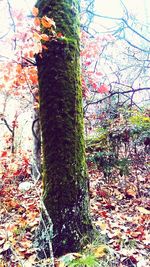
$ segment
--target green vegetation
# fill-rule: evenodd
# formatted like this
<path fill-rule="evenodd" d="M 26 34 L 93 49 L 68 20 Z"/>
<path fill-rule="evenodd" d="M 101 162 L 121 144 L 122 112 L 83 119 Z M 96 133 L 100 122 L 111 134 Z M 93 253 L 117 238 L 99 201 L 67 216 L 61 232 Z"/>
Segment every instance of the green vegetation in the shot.
<path fill-rule="evenodd" d="M 135 163 L 141 165 L 142 153 L 145 158 L 147 149 L 149 149 L 150 143 L 150 119 L 147 113 L 147 110 L 143 111 L 139 111 L 133 110 L 127 113 L 126 110 L 121 109 L 119 116 L 117 112 L 117 118 L 110 118 L 108 117 L 107 121 L 101 123 L 102 126 L 97 129 L 95 133 L 92 137 L 87 139 L 87 152 L 88 162 L 92 162 L 96 164 L 97 168 L 101 171 L 106 179 L 112 178 L 116 175 L 116 171 L 121 176 L 125 175 L 129 175 L 130 171 L 134 161 L 135 156 L 138 155 L 138 151 L 140 148 L 141 159 Z"/>

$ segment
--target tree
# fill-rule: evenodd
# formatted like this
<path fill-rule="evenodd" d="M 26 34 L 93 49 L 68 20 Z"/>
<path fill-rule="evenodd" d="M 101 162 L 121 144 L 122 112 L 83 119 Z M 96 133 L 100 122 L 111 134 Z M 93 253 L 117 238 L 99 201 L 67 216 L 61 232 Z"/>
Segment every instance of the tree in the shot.
<path fill-rule="evenodd" d="M 85 159 L 85 152 L 83 132 L 83 121 L 82 98 L 82 94 L 80 76 L 79 32 L 80 27 L 79 20 L 79 1 L 75 0 L 71 1 L 66 0 L 62 1 L 56 0 L 48 1 L 38 0 L 37 5 L 40 17 L 46 16 L 54 19 L 57 26 L 58 35 L 50 41 L 44 43 L 42 52 L 36 55 L 36 59 L 38 71 L 39 86 L 40 94 L 40 115 L 42 136 L 43 154 L 43 200 L 44 204 L 53 224 L 53 246 L 55 255 L 61 255 L 67 252 L 79 250 L 82 246 L 81 239 L 86 236 L 86 238 L 90 236 L 93 230 L 89 213 L 88 182 Z M 44 34 L 49 32 L 47 28 L 42 27 Z M 42 214 L 47 224 L 43 210 Z"/>
<path fill-rule="evenodd" d="M 125 105 L 129 107 L 135 106 L 139 108 L 149 100 L 149 90 L 150 90 L 148 78 L 149 66 L 149 52 L 147 48 L 150 42 L 147 30 L 148 26 L 148 22 L 145 13 L 144 22 L 141 18 L 129 5 L 125 6 L 125 2 L 120 0 L 120 10 L 119 17 L 111 15 L 103 12 L 100 5 L 98 9 L 97 2 L 95 0 L 85 1 L 86 3 L 83 7 L 82 13 L 86 15 L 86 20 L 83 20 L 82 28 L 86 31 L 89 41 L 86 40 L 85 47 L 88 54 L 88 58 L 85 52 L 82 57 L 84 61 L 88 59 L 88 62 L 86 62 L 86 68 L 83 73 L 85 82 L 84 87 L 89 94 L 85 101 L 84 112 L 91 110 L 91 105 L 95 106 L 96 111 L 99 107 L 101 112 L 103 112 L 102 105 L 108 106 L 108 110 L 120 107 Z M 90 52 L 88 46 L 95 42 L 95 36 L 99 36 L 99 42 L 96 42 L 95 50 L 97 55 L 95 55 L 93 59 L 91 51 Z M 106 95 L 99 94 L 100 91 L 98 87 L 99 84 L 105 84 L 110 92 Z M 97 80 L 96 76 L 96 72 L 99 72 L 100 70 L 101 74 Z M 101 27 L 101 25 L 108 20 L 108 24 L 104 23 L 105 27 Z M 94 19 L 99 26 L 98 28 L 93 21 Z M 101 44 L 100 45 L 99 49 L 97 43 Z M 96 52 L 98 48 L 100 52 Z"/>

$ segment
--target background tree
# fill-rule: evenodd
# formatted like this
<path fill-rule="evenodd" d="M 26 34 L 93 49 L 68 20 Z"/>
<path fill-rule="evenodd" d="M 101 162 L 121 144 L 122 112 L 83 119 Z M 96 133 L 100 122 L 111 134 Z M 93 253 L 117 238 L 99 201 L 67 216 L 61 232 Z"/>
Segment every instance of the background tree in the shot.
<path fill-rule="evenodd" d="M 55 20 L 48 19 L 42 20 L 42 25 L 43 33 L 48 34 L 50 28 L 54 32 L 55 26 L 54 21 L 56 23 L 58 34 L 51 40 L 44 43 L 42 53 L 36 56 L 38 71 L 40 98 L 40 114 L 42 135 L 43 149 L 43 199 L 45 206 L 53 224 L 53 246 L 55 255 L 61 255 L 69 251 L 76 251 L 80 249 L 82 245 L 81 241 L 83 237 L 89 237 L 92 229 L 91 221 L 89 215 L 88 179 L 86 170 L 85 155 L 83 132 L 83 121 L 82 98 L 80 75 L 79 32 L 80 27 L 79 18 L 79 1 L 64 1 L 38 1 L 36 6 L 39 8 L 39 13 L 40 17 L 47 16 Z M 45 219 L 44 211 L 43 216 Z"/>
<path fill-rule="evenodd" d="M 82 49 L 81 53 L 82 63 L 82 83 L 84 95 L 84 112 L 86 120 L 86 134 L 91 133 L 95 126 L 101 125 L 101 121 L 100 118 L 108 117 L 113 118 L 119 116 L 120 108 L 130 109 L 135 108 L 140 110 L 148 104 L 150 91 L 149 80 L 149 50 L 146 48 L 149 46 L 148 23 L 146 16 L 141 21 L 141 16 L 137 16 L 137 11 L 132 10 L 132 11 L 125 6 L 125 1 L 120 1 L 120 13 L 118 12 L 114 16 L 115 10 L 112 11 L 110 16 L 109 9 L 103 12 L 103 7 L 97 5 L 97 1 L 93 0 L 94 1 L 83 1 L 82 10 L 82 27 L 84 31 L 82 35 Z"/>

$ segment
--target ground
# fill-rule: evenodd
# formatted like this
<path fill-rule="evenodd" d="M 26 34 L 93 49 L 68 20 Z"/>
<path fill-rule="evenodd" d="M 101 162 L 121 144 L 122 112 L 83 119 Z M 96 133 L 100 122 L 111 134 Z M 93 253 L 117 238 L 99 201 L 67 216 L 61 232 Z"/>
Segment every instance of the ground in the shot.
<path fill-rule="evenodd" d="M 148 224 L 150 217 L 150 202 L 148 201 L 149 191 L 148 179 L 149 177 L 147 173 L 143 171 L 143 175 L 138 175 L 138 183 L 140 179 L 140 188 L 137 189 L 136 179 L 134 171 L 129 177 L 124 177 L 110 181 L 104 181 L 102 173 L 97 170 L 95 166 L 91 164 L 89 167 L 90 182 L 91 210 L 93 223 L 99 231 L 99 235 L 102 245 L 107 245 L 108 249 L 107 256 L 103 253 L 98 255 L 99 266 L 113 266 L 120 267 L 131 266 L 144 267 L 150 264 L 148 252 L 150 238 L 148 234 Z M 7 167 L 3 172 L 0 182 L 0 197 L 1 201 L 0 218 L 0 267 L 18 267 L 23 266 L 27 267 L 34 266 L 47 266 L 49 259 L 41 260 L 36 258 L 36 252 L 32 240 L 40 219 L 40 200 L 42 184 L 40 180 L 35 183 L 30 175 L 29 170 L 21 176 L 18 171 L 12 172 Z M 31 182 L 31 187 L 24 190 L 19 186 L 24 181 Z M 108 265 L 102 265 L 106 258 L 107 257 Z M 58 259 L 56 266 L 66 266 L 60 265 Z M 110 258 L 111 264 L 109 262 Z"/>

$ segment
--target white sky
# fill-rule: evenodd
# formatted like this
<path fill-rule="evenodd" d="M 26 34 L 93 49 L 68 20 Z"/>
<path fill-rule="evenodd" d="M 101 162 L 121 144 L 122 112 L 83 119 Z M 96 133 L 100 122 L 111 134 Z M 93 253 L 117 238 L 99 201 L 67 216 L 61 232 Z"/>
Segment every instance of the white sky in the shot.
<path fill-rule="evenodd" d="M 150 21 L 150 0 L 122 0 L 122 1 L 125 5 L 129 11 L 131 11 L 134 15 L 138 17 L 138 19 L 141 19 L 148 22 L 149 19 Z M 122 8 L 120 2 L 120 0 L 95 0 L 96 2 L 96 7 L 99 13 L 104 14 L 102 15 L 115 16 L 120 17 L 120 15 L 122 12 Z M 31 10 L 33 6 L 36 2 L 36 0 L 10 0 L 14 7 L 18 9 Z M 5 0 L 0 0 L 3 1 Z"/>
<path fill-rule="evenodd" d="M 131 14 L 137 18 L 140 22 L 148 25 L 149 23 L 149 29 L 146 30 L 145 33 L 148 37 L 148 32 L 150 32 L 150 0 L 122 0 L 130 14 Z M 121 0 L 95 0 L 96 4 L 96 13 L 100 14 L 101 15 L 115 17 L 122 17 L 123 13 L 123 7 L 121 4 Z M 0 37 L 7 32 L 10 27 L 9 26 L 9 22 L 6 18 L 8 15 L 8 8 L 7 1 L 5 0 L 0 0 Z M 32 8 L 36 2 L 36 0 L 9 0 L 11 5 L 14 9 L 20 9 L 24 10 L 25 13 L 29 14 L 32 9 Z M 99 31 L 105 31 L 103 27 L 109 28 L 115 25 L 116 25 L 116 21 L 112 20 L 104 19 L 98 20 L 100 19 L 96 19 L 94 20 L 95 24 L 95 28 Z M 1 47 L 0 50 L 1 52 Z"/>
<path fill-rule="evenodd" d="M 140 19 L 144 19 L 145 20 L 148 15 L 148 11 L 150 16 L 150 1 L 148 0 L 124 0 L 121 2 L 123 2 L 129 11 L 130 11 Z M 103 14 L 104 15 L 118 17 L 122 14 L 122 7 L 120 3 L 120 0 L 96 0 L 96 5 L 99 13 Z"/>
<path fill-rule="evenodd" d="M 150 0 L 122 0 L 123 3 L 127 9 L 129 13 L 129 15 L 131 15 L 137 19 L 141 24 L 148 25 L 148 23 L 150 28 Z M 120 0 L 95 0 L 96 2 L 96 12 L 101 15 L 104 16 L 120 18 L 124 16 L 123 11 L 124 10 L 123 5 L 122 5 Z M 100 25 L 104 25 L 103 26 L 108 28 L 112 26 L 116 25 L 116 21 L 112 20 L 105 19 L 101 19 L 101 21 L 98 17 L 95 21 L 95 22 L 97 26 L 96 27 L 100 29 Z"/>

